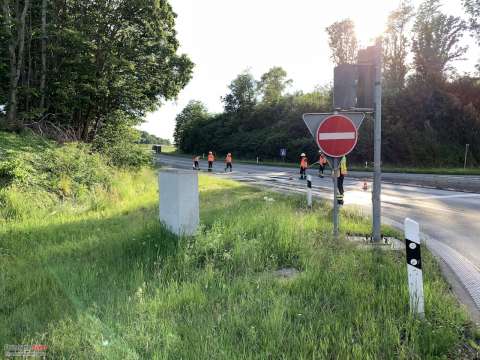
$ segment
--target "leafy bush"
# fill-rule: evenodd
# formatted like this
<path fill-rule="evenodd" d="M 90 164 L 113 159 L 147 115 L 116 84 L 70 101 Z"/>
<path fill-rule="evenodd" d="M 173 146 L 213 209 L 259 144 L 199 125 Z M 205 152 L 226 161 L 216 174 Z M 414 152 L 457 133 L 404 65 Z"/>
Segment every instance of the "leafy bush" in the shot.
<path fill-rule="evenodd" d="M 16 152 L 9 150 L 5 152 L 4 160 L 0 162 L 0 181 L 3 187 L 15 186 L 19 190 L 29 191 L 39 189 L 54 193 L 62 197 L 75 197 L 83 188 L 92 189 L 96 186 L 109 188 L 111 181 L 110 169 L 100 154 L 92 153 L 88 145 L 75 143 L 71 143 L 60 147 L 47 148 L 41 152 Z"/>
<path fill-rule="evenodd" d="M 110 165 L 126 168 L 137 168 L 150 164 L 150 156 L 146 148 L 137 143 L 140 139 L 140 135 L 138 131 L 132 128 L 130 124 L 122 121 L 120 124 L 109 124 L 104 126 L 95 139 L 93 145 L 94 149 L 105 156 Z"/>

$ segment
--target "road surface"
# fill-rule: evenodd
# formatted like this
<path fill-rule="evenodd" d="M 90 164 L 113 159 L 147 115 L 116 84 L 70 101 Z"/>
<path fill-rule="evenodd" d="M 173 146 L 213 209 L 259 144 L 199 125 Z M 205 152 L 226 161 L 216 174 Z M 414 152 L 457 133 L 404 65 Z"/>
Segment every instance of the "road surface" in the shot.
<path fill-rule="evenodd" d="M 430 250 L 446 262 L 471 297 L 478 310 L 480 306 L 480 193 L 467 193 L 408 185 L 382 184 L 382 222 L 399 227 L 407 216 L 420 223 L 422 233 Z M 306 192 L 306 182 L 299 179 L 298 170 L 290 168 L 242 164 L 234 164 L 234 172 L 225 174 L 223 163 L 215 162 L 213 174 L 224 177 L 265 186 L 287 192 Z M 345 177 L 345 205 L 358 205 L 368 213 L 371 208 L 371 182 L 367 181 L 368 191 L 363 190 L 363 179 Z M 332 181 L 329 175 L 321 179 L 315 169 L 311 169 L 307 172 L 312 176 L 312 188 L 314 196 L 332 199 Z M 192 168 L 191 159 L 179 157 L 159 155 L 156 161 L 168 166 L 184 168 Z M 206 161 L 200 161 L 200 167 L 204 172 L 207 167 Z M 416 178 L 414 173 L 410 180 Z"/>

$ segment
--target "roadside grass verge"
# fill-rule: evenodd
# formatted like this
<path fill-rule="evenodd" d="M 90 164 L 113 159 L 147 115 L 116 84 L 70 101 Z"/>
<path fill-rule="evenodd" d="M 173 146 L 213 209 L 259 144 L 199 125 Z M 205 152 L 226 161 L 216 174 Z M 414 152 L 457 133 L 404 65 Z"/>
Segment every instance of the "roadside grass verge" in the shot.
<path fill-rule="evenodd" d="M 459 358 L 462 345 L 476 342 L 466 314 L 460 309 L 431 256 L 427 252 L 424 262 L 426 322 L 410 317 L 404 254 L 360 250 L 343 240 L 335 241 L 331 239 L 330 208 L 324 202 L 315 202 L 313 210 L 306 209 L 302 196 L 277 194 L 230 181 L 207 176 L 200 176 L 201 204 L 201 228 L 196 236 L 177 238 L 158 223 L 156 179 L 152 170 L 145 170 L 140 173 L 119 173 L 113 178 L 112 194 L 103 194 L 102 207 L 77 212 L 74 206 L 68 210 L 0 223 L 0 344 L 46 344 L 49 358 L 109 359 L 303 359 L 310 358 L 371 359 Z M 342 232 L 369 233 L 369 222 L 354 210 L 342 213 Z M 288 279 L 275 277 L 273 271 L 291 267 L 301 270 L 297 277 Z M 275 201 L 264 201 L 265 195 Z"/>

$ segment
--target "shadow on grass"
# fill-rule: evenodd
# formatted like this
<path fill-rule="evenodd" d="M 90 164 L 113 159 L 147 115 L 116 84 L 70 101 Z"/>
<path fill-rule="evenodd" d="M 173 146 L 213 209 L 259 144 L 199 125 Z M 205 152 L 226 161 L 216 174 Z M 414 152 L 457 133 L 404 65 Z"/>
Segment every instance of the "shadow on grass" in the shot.
<path fill-rule="evenodd" d="M 169 257 L 174 257 L 179 249 L 180 239 L 165 228 L 158 220 L 157 205 L 124 212 L 113 217 L 97 219 L 88 219 L 59 224 L 47 225 L 16 231 L 5 232 L 6 238 L 2 240 L 2 248 L 6 249 L 9 255 L 0 257 L 1 285 L 0 290 L 0 346 L 6 343 L 15 344 L 45 331 L 48 324 L 56 322 L 66 317 L 75 317 L 80 313 L 94 308 L 101 315 L 105 309 L 120 308 L 126 304 L 138 288 L 153 280 Z M 201 220 L 206 230 L 219 218 L 235 213 L 236 206 L 241 202 L 258 198 L 258 191 L 242 186 L 228 191 L 217 189 L 201 193 Z"/>

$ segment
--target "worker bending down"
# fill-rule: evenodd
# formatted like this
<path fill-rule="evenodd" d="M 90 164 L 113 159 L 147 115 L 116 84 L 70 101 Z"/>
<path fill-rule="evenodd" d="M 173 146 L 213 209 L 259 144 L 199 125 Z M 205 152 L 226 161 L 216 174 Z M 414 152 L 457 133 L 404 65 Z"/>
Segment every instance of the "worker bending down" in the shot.
<path fill-rule="evenodd" d="M 337 180 L 338 192 L 337 198 L 337 202 L 340 206 L 344 204 L 344 189 L 343 184 L 344 182 L 344 178 L 347 174 L 347 165 L 346 158 L 347 157 L 343 156 L 340 161 L 339 168 L 339 172 Z"/>
<path fill-rule="evenodd" d="M 199 163 L 200 156 L 194 156 L 193 159 L 193 170 L 200 170 Z"/>
<path fill-rule="evenodd" d="M 231 173 L 232 171 L 232 157 L 231 153 L 228 153 L 225 159 L 225 173 L 229 167 L 230 171 Z"/>
<path fill-rule="evenodd" d="M 300 170 L 300 178 L 301 180 L 306 179 L 306 171 L 308 167 L 308 160 L 305 154 L 306 153 L 301 153 Z"/>
<path fill-rule="evenodd" d="M 213 163 L 215 159 L 213 154 L 212 151 L 209 151 L 207 159 L 208 161 L 208 172 L 211 172 L 213 167 Z"/>

